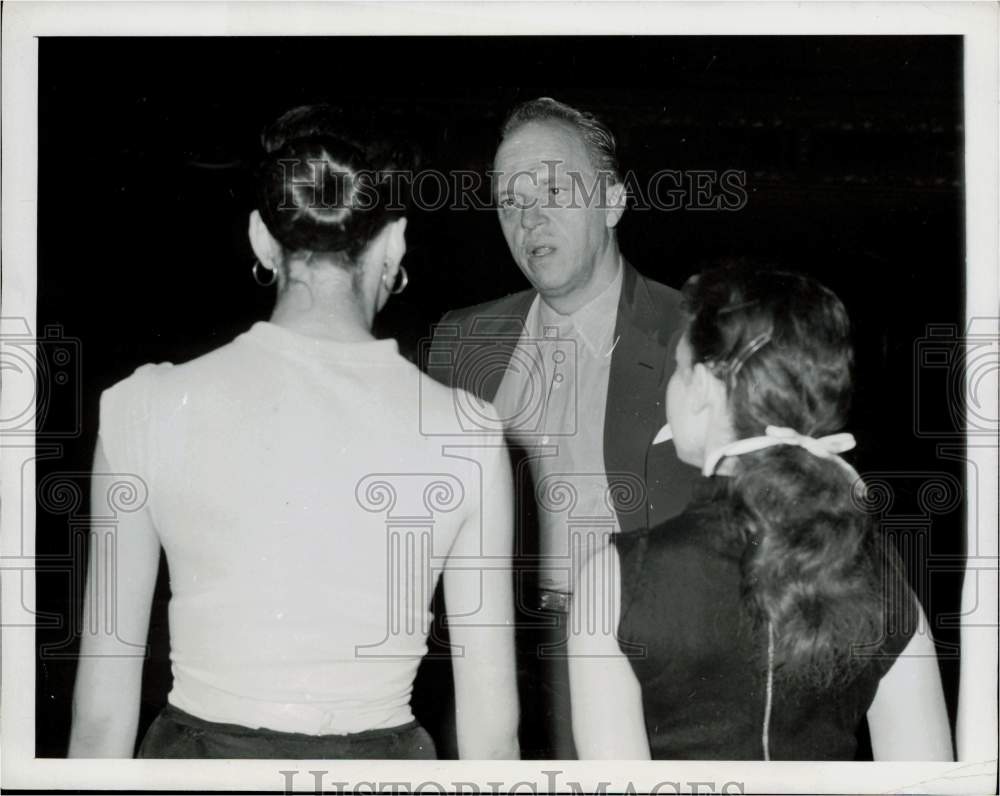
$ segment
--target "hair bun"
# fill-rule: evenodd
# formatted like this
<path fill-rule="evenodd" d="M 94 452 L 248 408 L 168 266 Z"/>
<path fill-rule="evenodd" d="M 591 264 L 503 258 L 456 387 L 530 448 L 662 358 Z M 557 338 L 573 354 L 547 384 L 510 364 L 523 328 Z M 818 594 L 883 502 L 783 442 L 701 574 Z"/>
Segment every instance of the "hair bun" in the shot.
<path fill-rule="evenodd" d="M 258 206 L 265 224 L 274 237 L 289 251 L 344 253 L 352 260 L 364 249 L 388 219 L 388 204 L 380 175 L 357 146 L 349 141 L 330 136 L 313 136 L 289 140 L 268 154 L 260 166 L 257 182 Z"/>

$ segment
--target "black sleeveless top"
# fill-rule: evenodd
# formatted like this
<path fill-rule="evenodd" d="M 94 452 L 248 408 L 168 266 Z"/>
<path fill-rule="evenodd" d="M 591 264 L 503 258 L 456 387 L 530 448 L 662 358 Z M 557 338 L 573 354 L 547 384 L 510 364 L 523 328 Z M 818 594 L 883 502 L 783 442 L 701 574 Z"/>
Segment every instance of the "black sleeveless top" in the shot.
<path fill-rule="evenodd" d="M 739 551 L 726 553 L 717 541 L 721 514 L 704 500 L 707 489 L 698 489 L 701 494 L 684 513 L 655 528 L 612 536 L 620 556 L 622 592 L 618 640 L 640 683 L 648 737 L 653 759 L 763 760 L 762 728 L 765 710 L 767 670 L 767 627 L 753 630 L 741 605 Z M 917 603 L 893 552 L 884 589 L 887 631 L 881 639 L 861 640 L 868 662 L 848 685 L 826 690 L 794 689 L 775 677 L 768 737 L 770 760 L 854 760 L 857 730 L 870 706 L 880 680 L 916 631 Z"/>

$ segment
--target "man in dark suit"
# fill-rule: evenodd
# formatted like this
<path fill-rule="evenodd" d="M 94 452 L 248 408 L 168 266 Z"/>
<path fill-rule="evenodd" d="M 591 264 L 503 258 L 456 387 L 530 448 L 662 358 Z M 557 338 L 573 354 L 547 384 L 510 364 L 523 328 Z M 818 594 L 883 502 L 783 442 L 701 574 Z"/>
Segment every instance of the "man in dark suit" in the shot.
<path fill-rule="evenodd" d="M 426 360 L 429 374 L 495 405 L 513 455 L 518 496 L 517 570 L 523 757 L 574 759 L 565 643 L 574 574 L 583 557 L 610 534 L 655 525 L 682 511 L 698 472 L 677 460 L 672 443 L 652 444 L 665 421 L 664 390 L 673 368 L 673 346 L 681 326 L 679 292 L 641 276 L 621 255 L 614 230 L 627 205 L 612 134 L 596 117 L 543 97 L 518 106 L 506 120 L 494 162 L 499 221 L 513 258 L 534 288 L 478 306 L 449 312 L 438 325 Z M 474 401 L 459 399 L 456 407 L 474 427 L 478 416 Z"/>

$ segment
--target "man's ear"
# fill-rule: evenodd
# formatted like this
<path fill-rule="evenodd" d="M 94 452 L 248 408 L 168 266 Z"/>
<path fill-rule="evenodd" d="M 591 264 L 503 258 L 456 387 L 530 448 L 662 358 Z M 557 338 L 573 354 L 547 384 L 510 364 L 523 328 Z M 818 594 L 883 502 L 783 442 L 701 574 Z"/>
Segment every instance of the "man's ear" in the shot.
<path fill-rule="evenodd" d="M 284 255 L 283 248 L 266 227 L 257 209 L 250 213 L 248 234 L 251 247 L 255 255 L 263 266 L 273 271 L 279 268 Z"/>
<path fill-rule="evenodd" d="M 609 186 L 605 196 L 606 208 L 606 226 L 610 229 L 616 227 L 625 211 L 627 202 L 627 192 L 624 183 L 617 183 Z"/>

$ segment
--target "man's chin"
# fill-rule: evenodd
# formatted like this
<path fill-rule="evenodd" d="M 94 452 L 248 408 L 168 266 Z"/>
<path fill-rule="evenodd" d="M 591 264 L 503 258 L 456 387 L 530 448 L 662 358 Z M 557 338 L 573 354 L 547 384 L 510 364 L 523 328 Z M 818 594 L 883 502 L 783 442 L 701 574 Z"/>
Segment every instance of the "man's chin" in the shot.
<path fill-rule="evenodd" d="M 566 279 L 558 263 L 554 261 L 550 263 L 531 263 L 522 267 L 522 271 L 537 291 L 544 294 L 560 295 L 566 288 Z"/>
<path fill-rule="evenodd" d="M 564 282 L 559 282 L 548 280 L 536 280 L 530 280 L 535 290 L 545 298 L 558 298 L 563 296 L 570 292 Z"/>

